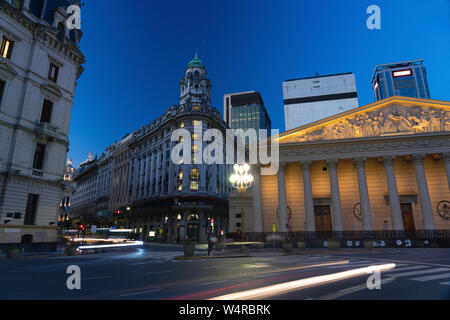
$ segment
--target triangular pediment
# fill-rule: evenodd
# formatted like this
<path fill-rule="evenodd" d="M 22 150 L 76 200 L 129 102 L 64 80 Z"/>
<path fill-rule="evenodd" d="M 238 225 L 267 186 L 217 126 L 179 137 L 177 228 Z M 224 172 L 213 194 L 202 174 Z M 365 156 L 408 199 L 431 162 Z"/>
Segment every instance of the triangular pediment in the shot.
<path fill-rule="evenodd" d="M 427 133 L 450 132 L 450 102 L 402 97 L 393 97 L 364 106 L 314 122 L 280 134 L 279 139 L 279 143 L 286 143 L 307 142 L 325 140 L 336 140 L 360 138 L 422 134 Z"/>
<path fill-rule="evenodd" d="M 56 85 L 49 83 L 43 83 L 45 84 L 41 84 L 41 92 L 42 90 L 44 94 L 48 94 L 52 96 L 52 99 L 56 100 L 58 98 L 62 96 L 62 93 L 60 89 Z"/>

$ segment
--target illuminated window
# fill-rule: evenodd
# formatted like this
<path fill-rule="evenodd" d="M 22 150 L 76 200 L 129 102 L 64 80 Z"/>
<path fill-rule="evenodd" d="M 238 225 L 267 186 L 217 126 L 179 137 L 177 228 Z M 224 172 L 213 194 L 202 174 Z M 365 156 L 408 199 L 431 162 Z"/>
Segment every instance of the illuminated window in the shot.
<path fill-rule="evenodd" d="M 182 135 L 179 139 L 179 142 L 183 142 L 184 141 L 184 137 Z"/>
<path fill-rule="evenodd" d="M 201 109 L 202 108 L 198 105 L 194 105 L 196 106 L 193 106 L 193 110 L 197 111 Z"/>
<path fill-rule="evenodd" d="M 195 191 L 198 190 L 199 173 L 198 169 L 194 168 L 192 168 L 190 174 L 190 189 Z"/>
<path fill-rule="evenodd" d="M 180 122 L 179 124 L 179 128 L 184 128 L 185 125 L 184 122 Z"/>
<path fill-rule="evenodd" d="M 190 185 L 190 189 L 194 191 L 197 191 L 198 189 L 198 181 L 191 181 Z"/>
<path fill-rule="evenodd" d="M 196 126 L 201 126 L 202 122 L 201 120 L 193 120 L 193 125 Z"/>
<path fill-rule="evenodd" d="M 195 153 L 199 151 L 199 146 L 197 145 L 192 145 L 191 150 L 192 148 L 192 153 Z"/>
<path fill-rule="evenodd" d="M 3 37 L 0 49 L 0 54 L 3 58 L 10 59 L 11 57 L 12 51 L 14 44 L 14 42 L 5 37 Z"/>
<path fill-rule="evenodd" d="M 184 171 L 180 170 L 178 175 L 178 179 L 181 180 L 183 179 L 183 172 Z"/>
<path fill-rule="evenodd" d="M 200 136 L 198 135 L 200 134 L 192 133 L 191 137 L 192 141 L 196 141 L 199 140 Z"/>

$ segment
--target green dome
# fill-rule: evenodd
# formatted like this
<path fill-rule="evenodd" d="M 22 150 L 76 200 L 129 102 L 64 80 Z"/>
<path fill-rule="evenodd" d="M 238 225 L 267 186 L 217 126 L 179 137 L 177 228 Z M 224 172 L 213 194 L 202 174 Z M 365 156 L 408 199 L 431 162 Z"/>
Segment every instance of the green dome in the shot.
<path fill-rule="evenodd" d="M 189 62 L 188 67 L 188 68 L 195 67 L 199 67 L 205 69 L 205 67 L 203 63 L 198 57 L 197 53 L 196 53 L 194 58 L 193 60 Z"/>

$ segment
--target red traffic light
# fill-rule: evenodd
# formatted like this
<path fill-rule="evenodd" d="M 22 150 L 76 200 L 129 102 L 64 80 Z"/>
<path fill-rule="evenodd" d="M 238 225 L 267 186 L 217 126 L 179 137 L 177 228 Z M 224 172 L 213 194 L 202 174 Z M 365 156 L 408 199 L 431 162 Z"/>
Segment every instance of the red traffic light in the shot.
<path fill-rule="evenodd" d="M 79 230 L 84 231 L 85 230 L 85 226 L 82 224 L 81 223 L 78 227 Z"/>

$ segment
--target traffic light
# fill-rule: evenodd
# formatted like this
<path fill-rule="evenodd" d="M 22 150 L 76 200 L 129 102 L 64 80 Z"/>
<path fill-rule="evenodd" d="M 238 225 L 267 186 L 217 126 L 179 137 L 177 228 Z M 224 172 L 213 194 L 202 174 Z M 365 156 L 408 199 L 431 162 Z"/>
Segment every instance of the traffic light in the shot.
<path fill-rule="evenodd" d="M 78 230 L 84 232 L 86 228 L 84 224 L 80 224 L 78 227 Z"/>

